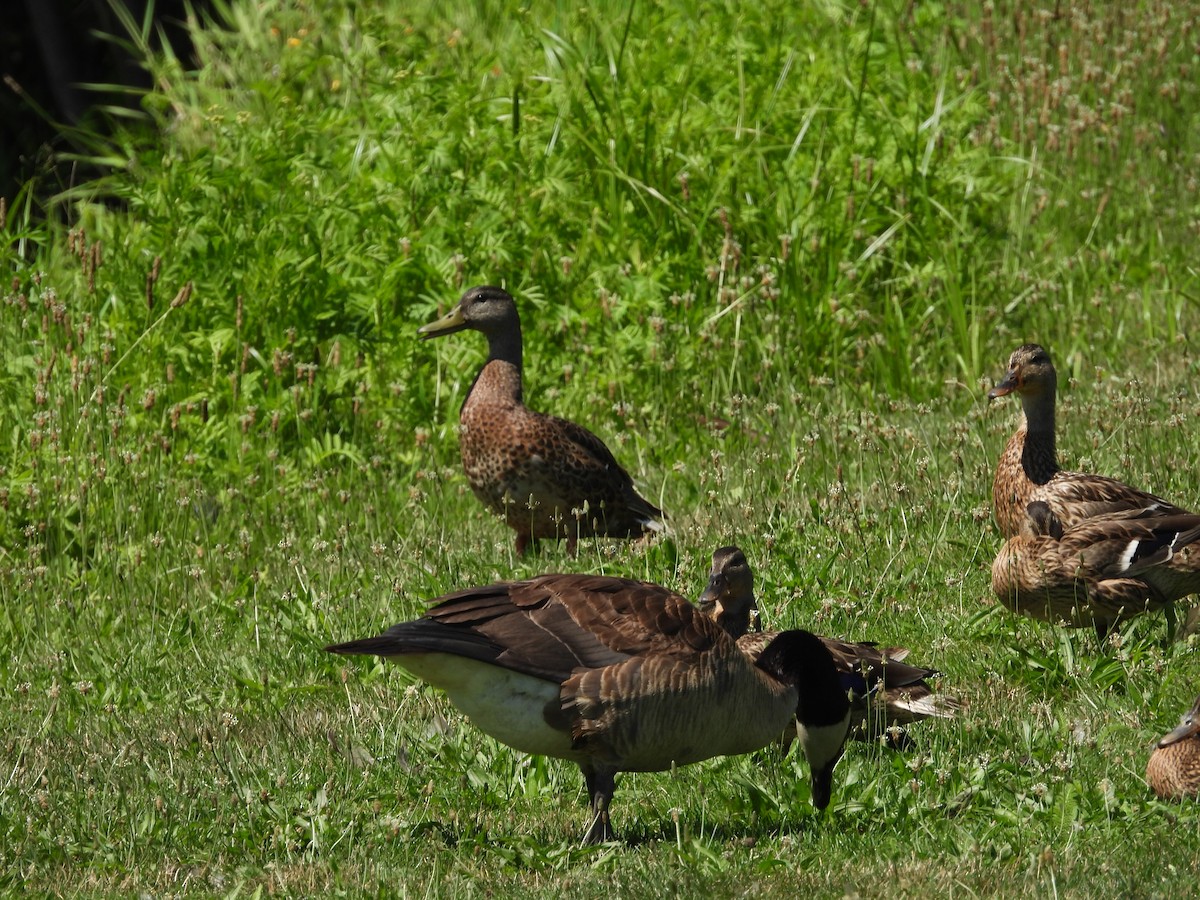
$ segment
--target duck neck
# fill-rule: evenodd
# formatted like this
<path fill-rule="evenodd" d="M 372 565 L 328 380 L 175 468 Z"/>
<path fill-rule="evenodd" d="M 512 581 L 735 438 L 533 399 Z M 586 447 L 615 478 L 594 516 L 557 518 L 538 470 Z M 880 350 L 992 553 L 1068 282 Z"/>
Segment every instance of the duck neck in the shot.
<path fill-rule="evenodd" d="M 464 403 L 463 409 L 464 413 L 471 407 L 487 407 L 519 405 L 523 403 L 522 350 L 521 332 L 518 324 L 515 328 L 503 330 L 499 333 L 487 335 L 489 343 L 489 358 L 477 377 Z"/>
<path fill-rule="evenodd" d="M 1039 484 L 1046 482 L 1057 472 L 1055 413 L 1056 401 L 1054 389 L 1049 388 L 1038 395 L 1022 398 L 1023 421 L 1022 427 L 1025 432 L 1021 462 L 1027 476 L 1032 481 Z"/>
<path fill-rule="evenodd" d="M 489 346 L 489 362 L 494 361 L 504 362 L 515 368 L 518 373 L 522 372 L 523 362 L 523 344 L 519 321 L 487 335 Z"/>

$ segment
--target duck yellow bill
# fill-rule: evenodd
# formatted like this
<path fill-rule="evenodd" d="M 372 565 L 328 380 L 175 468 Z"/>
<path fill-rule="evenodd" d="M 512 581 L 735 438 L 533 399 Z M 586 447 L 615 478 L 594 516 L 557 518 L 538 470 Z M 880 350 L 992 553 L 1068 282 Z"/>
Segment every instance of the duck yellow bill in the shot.
<path fill-rule="evenodd" d="M 1018 378 L 1015 372 L 1010 371 L 1001 382 L 994 387 L 988 394 L 989 401 L 1009 394 L 1016 390 L 1019 385 Z"/>
<path fill-rule="evenodd" d="M 1157 748 L 1163 748 L 1193 736 L 1200 732 L 1200 722 L 1188 718 L 1177 727 L 1165 735 L 1157 744 Z"/>
<path fill-rule="evenodd" d="M 460 331 L 466 328 L 467 324 L 463 316 L 460 306 L 456 305 L 452 310 L 440 318 L 419 328 L 417 333 L 423 340 Z"/>

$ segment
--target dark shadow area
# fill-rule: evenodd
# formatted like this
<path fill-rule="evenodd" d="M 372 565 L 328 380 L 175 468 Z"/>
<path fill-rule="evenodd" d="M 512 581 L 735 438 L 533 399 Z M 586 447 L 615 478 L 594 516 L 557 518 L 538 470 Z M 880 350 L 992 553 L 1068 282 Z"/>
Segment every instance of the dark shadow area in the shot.
<path fill-rule="evenodd" d="M 150 78 L 133 51 L 120 19 L 113 10 L 113 0 L 13 0 L 6 6 L 4 27 L 0 29 L 0 119 L 4 123 L 0 145 L 0 195 L 12 199 L 21 186 L 33 179 L 39 201 L 103 173 L 93 166 L 58 159 L 62 153 L 89 153 L 79 133 L 110 134 L 111 120 L 102 107 L 138 108 L 141 93 L 150 87 Z M 125 4 L 133 21 L 144 23 L 150 9 L 155 45 L 161 32 L 178 57 L 188 64 L 192 48 L 184 24 L 187 6 L 183 0 L 116 0 Z M 204 0 L 193 0 L 191 5 L 199 14 L 208 7 Z M 88 85 L 111 85 L 111 89 L 98 90 Z"/>

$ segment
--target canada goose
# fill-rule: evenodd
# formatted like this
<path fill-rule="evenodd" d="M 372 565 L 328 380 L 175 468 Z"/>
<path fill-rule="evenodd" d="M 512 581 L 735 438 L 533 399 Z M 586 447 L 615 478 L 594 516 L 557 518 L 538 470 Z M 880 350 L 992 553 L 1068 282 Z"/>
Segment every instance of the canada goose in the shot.
<path fill-rule="evenodd" d="M 1069 529 L 1085 519 L 1122 510 L 1154 510 L 1168 515 L 1188 512 L 1160 498 L 1104 476 L 1065 471 L 1059 468 L 1056 453 L 1055 420 L 1057 375 L 1047 350 L 1036 344 L 1024 344 L 1011 353 L 1007 375 L 988 394 L 989 401 L 1013 393 L 1019 396 L 1022 412 L 1020 422 L 998 461 L 993 484 L 993 512 L 1003 538 L 1013 538 L 1021 531 L 1030 501 L 1044 501 L 1064 529 Z"/>
<path fill-rule="evenodd" d="M 849 707 L 830 656 L 818 639 L 803 631 L 782 632 L 752 664 L 728 635 L 682 597 L 658 585 L 611 577 L 582 575 L 545 575 L 528 580 L 475 587 L 441 597 L 421 618 L 396 625 L 378 637 L 328 646 L 333 653 L 381 655 L 445 691 L 450 701 L 484 732 L 518 750 L 575 761 L 584 773 L 593 816 L 583 840 L 590 843 L 612 839 L 609 810 L 618 771 L 660 771 L 713 757 L 751 752 L 773 742 L 790 722 L 797 729 L 811 767 L 813 804 L 823 810 L 831 799 L 833 767 L 841 756 L 849 720 Z"/>
<path fill-rule="evenodd" d="M 1200 696 L 1192 707 L 1181 719 L 1179 725 L 1160 740 L 1152 752 L 1147 764 L 1146 777 L 1153 792 L 1161 799 L 1179 799 L 1200 796 Z"/>
<path fill-rule="evenodd" d="M 567 552 L 574 557 L 578 537 L 630 538 L 664 530 L 662 511 L 639 495 L 630 477 L 599 438 L 583 427 L 568 420 L 530 410 L 523 402 L 521 325 L 514 299 L 499 287 L 481 286 L 469 289 L 450 313 L 418 330 L 424 340 L 473 328 L 488 337 L 489 356 L 462 404 L 460 448 L 465 472 L 474 494 L 516 532 L 516 553 L 523 554 L 541 538 L 567 539 Z"/>
<path fill-rule="evenodd" d="M 1118 511 L 1086 519 L 1066 528 L 1045 500 L 1029 502 L 1020 532 L 1003 545 L 992 566 L 992 587 L 1000 602 L 1013 611 L 1038 619 L 1080 627 L 1093 625 L 1102 640 L 1113 626 L 1142 612 L 1166 608 L 1177 599 L 1200 590 L 1200 516 L 1185 513 L 1165 514 L 1158 508 Z"/>
<path fill-rule="evenodd" d="M 858 740 L 875 740 L 884 735 L 895 745 L 903 745 L 907 735 L 892 729 L 929 717 L 954 718 L 960 705 L 954 697 L 934 693 L 925 680 L 938 674 L 936 670 L 915 666 L 902 662 L 910 651 L 905 648 L 879 648 L 874 642 L 851 642 L 820 636 L 821 641 L 832 657 L 842 685 L 851 698 L 851 738 Z M 753 661 L 770 643 L 778 632 L 749 631 L 752 621 L 757 630 L 758 611 L 753 588 L 753 573 L 743 552 L 737 546 L 727 546 L 714 551 L 709 581 L 698 602 L 699 608 L 738 641 L 739 646 Z"/>

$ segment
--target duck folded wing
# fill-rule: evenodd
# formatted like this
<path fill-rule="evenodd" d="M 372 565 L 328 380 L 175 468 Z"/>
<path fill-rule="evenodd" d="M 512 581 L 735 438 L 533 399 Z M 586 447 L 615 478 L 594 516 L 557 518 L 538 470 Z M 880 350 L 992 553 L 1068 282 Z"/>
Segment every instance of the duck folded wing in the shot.
<path fill-rule="evenodd" d="M 574 451 L 576 467 L 589 469 L 597 467 L 608 469 L 617 477 L 617 481 L 633 486 L 632 478 L 616 459 L 603 441 L 588 429 L 572 421 L 551 415 L 546 415 L 545 419 L 551 428 L 568 447 L 564 448 Z"/>
<path fill-rule="evenodd" d="M 1069 522 L 1082 522 L 1092 518 L 1125 513 L 1136 515 L 1147 513 L 1163 515 L 1188 514 L 1188 511 L 1160 497 L 1132 487 L 1111 477 L 1059 470 L 1046 492 L 1057 508 L 1064 509 Z M 1036 490 L 1030 493 L 1033 498 L 1042 499 L 1042 494 Z"/>
<path fill-rule="evenodd" d="M 1157 570 L 1174 569 L 1182 573 L 1200 570 L 1200 563 L 1194 545 L 1200 537 L 1200 516 L 1193 514 L 1161 514 L 1155 506 L 1141 510 L 1117 513 L 1089 520 L 1061 533 L 1061 539 L 1040 541 L 1038 545 L 1047 569 L 1057 559 L 1061 568 L 1085 577 L 1112 578 L 1153 575 Z"/>
<path fill-rule="evenodd" d="M 1133 574 L 1177 559 L 1179 565 L 1196 569 L 1200 568 L 1193 545 L 1200 537 L 1200 517 L 1189 514 L 1166 516 L 1155 522 L 1149 535 L 1137 538 L 1125 561 L 1126 571 Z"/>
<path fill-rule="evenodd" d="M 856 675 L 858 680 L 851 686 L 859 693 L 868 693 L 881 688 L 898 689 L 914 686 L 940 674 L 936 669 L 918 666 L 901 661 L 910 654 L 908 648 L 898 647 L 880 648 L 877 642 L 866 641 L 856 642 L 822 636 L 822 641 L 833 657 L 839 671 Z"/>

